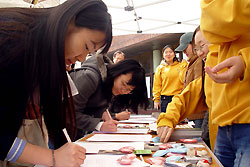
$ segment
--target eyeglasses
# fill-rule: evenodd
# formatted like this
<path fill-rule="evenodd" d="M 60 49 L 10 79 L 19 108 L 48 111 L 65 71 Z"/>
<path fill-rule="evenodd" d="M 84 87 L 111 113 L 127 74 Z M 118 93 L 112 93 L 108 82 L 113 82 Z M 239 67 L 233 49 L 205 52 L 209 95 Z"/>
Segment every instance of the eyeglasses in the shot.
<path fill-rule="evenodd" d="M 203 44 L 199 46 L 195 46 L 194 51 L 197 52 L 203 50 L 201 49 L 205 49 L 203 48 L 208 44 L 206 43 Z"/>

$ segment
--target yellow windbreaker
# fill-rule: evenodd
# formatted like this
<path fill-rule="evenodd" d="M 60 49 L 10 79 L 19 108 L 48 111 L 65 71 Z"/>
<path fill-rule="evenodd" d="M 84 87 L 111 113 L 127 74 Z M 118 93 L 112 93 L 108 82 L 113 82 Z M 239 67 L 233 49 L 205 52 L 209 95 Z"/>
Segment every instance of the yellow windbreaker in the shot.
<path fill-rule="evenodd" d="M 211 78 L 206 74 L 204 83 L 205 95 L 202 89 L 203 82 L 202 84 L 202 77 L 200 77 L 196 79 L 189 83 L 187 87 L 180 93 L 182 94 L 176 95 L 174 96 L 171 103 L 169 103 L 167 108 L 166 113 L 161 113 L 159 117 L 158 116 L 157 125 L 158 127 L 163 126 L 168 126 L 172 128 L 173 128 L 181 121 L 187 117 L 192 114 L 198 113 L 208 109 L 209 113 L 209 134 L 211 147 L 213 150 L 215 142 L 217 131 L 217 126 L 213 124 L 212 125 L 211 116 L 211 112 L 210 112 L 212 108 L 211 105 L 212 105 L 211 100 L 211 90 L 209 86 L 212 82 Z M 210 51 L 207 57 L 213 57 L 211 58 L 217 57 L 218 46 L 216 45 L 212 45 L 208 47 Z"/>
<path fill-rule="evenodd" d="M 172 128 L 174 128 L 178 123 L 184 119 L 189 115 L 196 113 L 198 113 L 202 111 L 207 110 L 207 106 L 205 102 L 204 95 L 203 97 L 204 94 L 202 90 L 202 77 L 199 77 L 188 84 L 188 85 L 181 93 L 176 95 L 172 98 L 172 102 L 169 103 L 167 108 L 166 113 L 161 113 L 157 121 L 158 127 L 163 126 L 168 126 Z"/>
<path fill-rule="evenodd" d="M 249 91 L 250 85 L 249 81 L 250 77 L 250 26 L 249 18 L 250 12 L 250 1 L 244 0 L 230 0 L 226 1 L 210 0 L 202 0 L 201 5 L 202 12 L 201 19 L 201 29 L 206 39 L 211 43 L 220 45 L 217 50 L 218 54 L 213 54 L 212 46 L 208 47 L 210 51 L 207 57 L 206 66 L 214 67 L 217 64 L 233 56 L 241 56 L 245 66 L 244 77 L 242 80 L 238 79 L 232 83 L 224 84 L 214 83 L 206 74 L 205 83 L 205 89 L 206 103 L 209 109 L 209 118 L 210 140 L 216 139 L 211 136 L 211 125 L 216 125 L 223 126 L 237 124 L 250 123 L 250 95 Z M 177 95 L 168 106 L 166 113 L 161 114 L 158 119 L 158 126 L 168 126 L 173 127 L 184 117 L 191 112 L 198 112 L 198 106 L 191 106 L 199 100 L 192 100 L 192 105 L 188 105 L 188 102 L 182 98 L 176 101 Z M 184 90 L 182 94 L 188 99 L 194 96 L 199 98 L 198 94 L 191 91 Z M 199 80 L 195 80 L 186 87 L 192 89 L 194 83 L 195 83 Z M 190 110 L 188 108 L 195 109 L 195 111 Z M 213 144 L 211 141 L 211 145 L 213 149 Z M 184 109 L 188 109 L 185 112 Z"/>
<path fill-rule="evenodd" d="M 162 61 L 160 65 L 157 68 L 154 76 L 153 93 L 154 100 L 155 102 L 159 102 L 160 100 L 160 96 L 162 95 L 171 96 L 175 95 L 179 93 L 183 90 L 184 82 L 183 84 L 184 79 L 184 75 L 181 73 L 184 73 L 186 68 L 187 64 L 186 62 L 180 63 L 176 61 L 173 64 L 169 65 L 163 61 Z"/>
<path fill-rule="evenodd" d="M 211 112 L 211 117 L 212 123 L 221 126 L 236 124 L 250 123 L 250 94 L 249 92 L 250 84 L 250 23 L 249 19 L 250 13 L 250 1 L 246 0 L 229 0 L 225 1 L 207 0 L 202 0 L 201 5 L 202 12 L 201 19 L 201 29 L 205 37 L 210 43 L 219 44 L 218 55 L 210 55 L 207 59 L 206 66 L 213 66 L 233 56 L 241 56 L 245 66 L 244 78 L 242 80 L 238 79 L 232 83 L 225 84 L 221 84 L 213 82 L 205 84 L 205 95 L 212 100 L 207 103 Z"/>

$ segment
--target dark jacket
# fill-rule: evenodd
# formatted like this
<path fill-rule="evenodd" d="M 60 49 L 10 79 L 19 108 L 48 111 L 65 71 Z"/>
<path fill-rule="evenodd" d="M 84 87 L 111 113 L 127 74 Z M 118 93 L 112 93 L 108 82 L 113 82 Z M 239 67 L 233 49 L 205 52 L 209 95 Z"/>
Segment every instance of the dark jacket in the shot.
<path fill-rule="evenodd" d="M 11 60 L 10 53 L 17 50 L 15 47 L 19 41 L 17 40 L 14 40 L 7 42 L 3 45 L 1 45 L 0 50 L 0 65 L 1 63 L 0 72 L 0 120 L 0 160 L 4 160 L 16 137 L 17 137 L 18 131 L 20 127 L 25 116 L 25 110 L 28 99 L 28 95 L 25 89 L 26 82 L 24 78 L 24 59 L 22 50 L 20 50 L 20 56 L 7 66 L 1 61 L 7 60 Z M 4 34 L 0 34 L 0 41 L 3 42 Z"/>
<path fill-rule="evenodd" d="M 105 97 L 103 91 L 103 83 L 107 76 L 107 69 L 105 65 L 113 63 L 108 57 L 100 55 L 95 55 L 86 60 L 82 65 L 80 69 L 76 69 L 75 71 L 70 73 L 70 75 L 76 86 L 78 90 L 79 94 L 74 97 L 77 125 L 77 138 L 83 137 L 86 133 L 94 131 L 96 126 L 101 120 L 102 115 L 104 111 L 108 108 L 109 103 Z"/>

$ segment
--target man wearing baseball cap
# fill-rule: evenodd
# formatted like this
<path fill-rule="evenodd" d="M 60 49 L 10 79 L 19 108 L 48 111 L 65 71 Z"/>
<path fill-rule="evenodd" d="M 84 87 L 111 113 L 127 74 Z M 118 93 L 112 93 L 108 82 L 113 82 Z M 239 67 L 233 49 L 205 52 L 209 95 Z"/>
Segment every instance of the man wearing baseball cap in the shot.
<path fill-rule="evenodd" d="M 201 76 L 202 76 L 202 72 L 203 64 L 202 60 L 195 54 L 193 52 L 192 44 L 192 40 L 193 32 L 187 32 L 180 37 L 180 42 L 179 46 L 174 50 L 177 52 L 183 52 L 188 58 L 187 60 L 189 63 L 186 70 L 184 82 L 184 88 L 192 81 Z M 195 125 L 195 128 L 201 128 L 203 120 L 205 113 L 205 111 L 200 113 L 191 115 L 187 118 L 191 121 L 194 121 Z"/>
<path fill-rule="evenodd" d="M 192 40 L 193 32 L 188 32 L 184 34 L 180 37 L 180 42 L 179 46 L 174 50 L 177 52 L 184 52 L 185 54 L 188 58 L 187 62 L 188 61 L 189 63 L 189 59 L 191 59 L 193 55 L 192 48 Z"/>

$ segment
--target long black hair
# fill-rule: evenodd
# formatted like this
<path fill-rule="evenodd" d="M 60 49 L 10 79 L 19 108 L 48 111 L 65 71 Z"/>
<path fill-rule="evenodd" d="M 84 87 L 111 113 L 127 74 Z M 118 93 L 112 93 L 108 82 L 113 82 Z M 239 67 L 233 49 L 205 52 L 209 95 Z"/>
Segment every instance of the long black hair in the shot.
<path fill-rule="evenodd" d="M 112 34 L 111 17 L 107 11 L 106 5 L 100 0 L 69 0 L 64 3 L 56 7 L 50 8 L 35 9 L 27 8 L 0 8 L 0 73 L 9 68 L 11 64 L 22 64 L 20 72 L 23 77 L 25 87 L 23 89 L 27 99 L 29 99 L 33 102 L 33 96 L 35 89 L 39 88 L 40 96 L 40 110 L 44 116 L 44 118 L 51 140 L 54 141 L 55 147 L 62 145 L 64 141 L 61 129 L 66 127 L 73 140 L 76 133 L 76 124 L 74 107 L 71 92 L 66 73 L 65 62 L 65 54 L 64 50 L 65 44 L 65 36 L 69 24 L 73 19 L 76 26 L 102 31 L 106 33 L 105 46 L 101 53 L 106 53 L 111 45 L 112 39 Z"/>
<path fill-rule="evenodd" d="M 139 106 L 145 109 L 148 107 L 149 103 L 147 96 L 147 90 L 145 78 L 145 71 L 139 63 L 135 60 L 130 59 L 126 59 L 121 61 L 116 64 L 112 64 L 108 65 L 107 70 L 107 78 L 105 82 L 104 83 L 104 90 L 105 94 L 107 97 L 108 101 L 110 101 L 112 97 L 112 90 L 114 83 L 115 78 L 123 74 L 132 73 L 132 79 L 127 84 L 135 87 L 133 91 L 129 94 L 119 95 L 112 98 L 114 98 L 113 102 L 119 105 L 120 108 L 131 108 L 136 114 L 138 110 L 138 106 Z"/>

